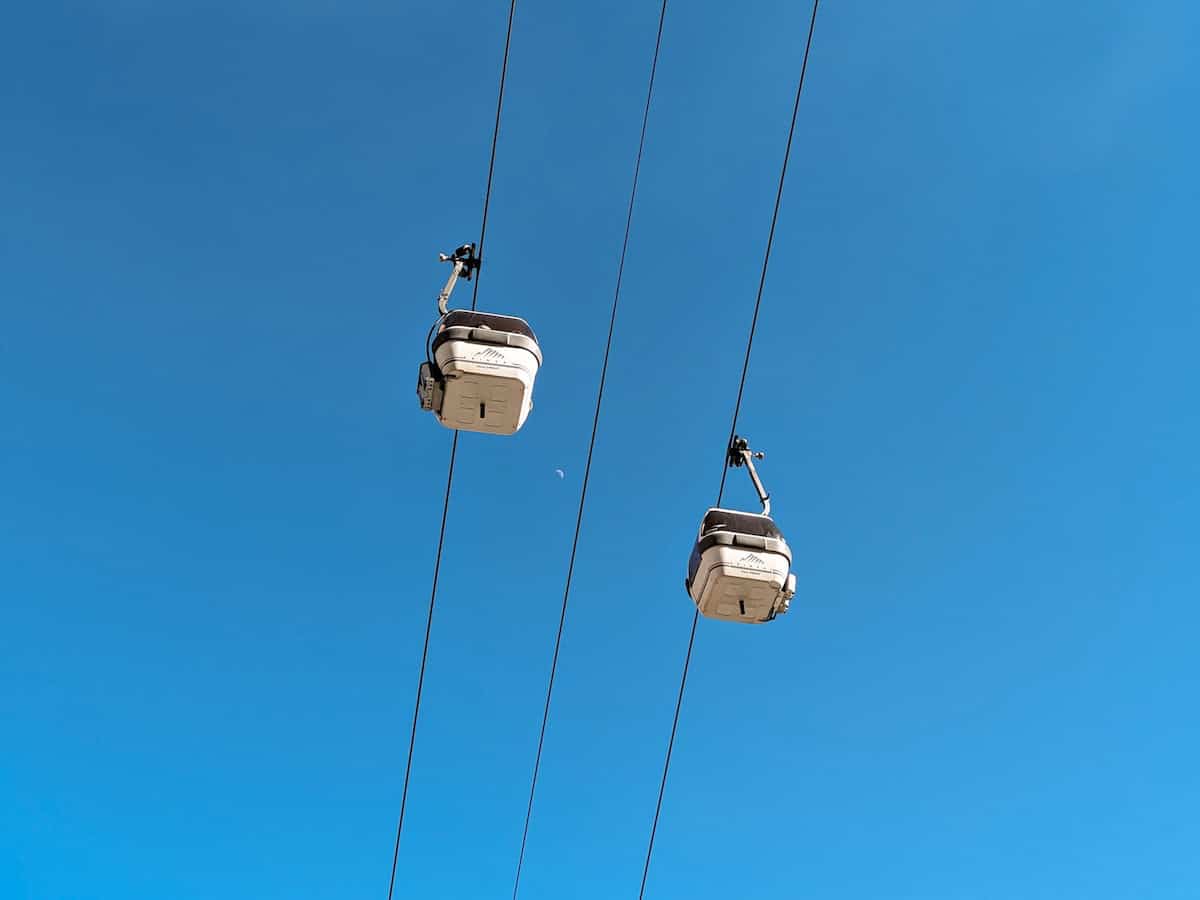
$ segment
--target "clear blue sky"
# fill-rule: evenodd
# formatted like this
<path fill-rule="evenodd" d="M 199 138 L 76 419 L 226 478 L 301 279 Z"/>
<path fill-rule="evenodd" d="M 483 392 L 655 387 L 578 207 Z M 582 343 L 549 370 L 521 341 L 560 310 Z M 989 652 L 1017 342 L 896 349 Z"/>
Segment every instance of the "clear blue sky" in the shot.
<path fill-rule="evenodd" d="M 1196 220 L 1200 189 L 1200 6 L 1184 1 L 977 4 L 826 3 L 818 27 L 740 430 L 768 452 L 762 471 L 795 554 L 800 590 L 789 615 L 761 629 L 702 621 L 647 895 L 658 900 L 1035 900 L 1200 897 L 1198 462 Z M 384 897 L 450 436 L 416 406 L 412 385 L 444 271 L 434 254 L 477 236 L 507 4 L 118 1 L 14 6 L 0 40 L 0 898 L 159 900 Z M 808 14 L 804 3 L 700 0 L 669 10 L 607 397 L 521 897 L 605 900 L 635 896 L 692 609 L 681 584 L 695 526 L 714 498 Z M 546 351 L 532 418 L 516 438 L 463 436 L 398 883 L 400 898 L 499 898 L 510 891 L 613 282 L 658 3 L 519 2 L 479 306 L 529 318 Z M 727 499 L 752 509 L 750 486 L 737 477 Z"/>

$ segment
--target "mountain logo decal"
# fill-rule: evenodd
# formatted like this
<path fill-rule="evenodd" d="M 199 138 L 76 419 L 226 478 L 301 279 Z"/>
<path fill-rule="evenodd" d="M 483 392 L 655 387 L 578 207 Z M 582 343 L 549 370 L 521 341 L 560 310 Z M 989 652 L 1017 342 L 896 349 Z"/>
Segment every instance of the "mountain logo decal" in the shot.
<path fill-rule="evenodd" d="M 487 347 L 474 353 L 470 358 L 474 361 L 489 363 L 494 362 L 503 362 L 505 358 L 503 353 L 493 348 Z"/>

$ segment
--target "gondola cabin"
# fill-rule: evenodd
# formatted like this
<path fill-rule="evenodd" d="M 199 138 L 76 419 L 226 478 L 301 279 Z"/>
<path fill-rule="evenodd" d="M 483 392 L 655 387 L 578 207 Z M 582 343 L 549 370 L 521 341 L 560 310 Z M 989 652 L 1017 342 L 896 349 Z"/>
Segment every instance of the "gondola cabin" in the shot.
<path fill-rule="evenodd" d="M 745 623 L 767 622 L 786 612 L 796 589 L 796 578 L 790 571 L 792 558 L 790 549 L 770 515 L 770 499 L 757 474 L 753 459 L 763 459 L 764 453 L 751 451 L 746 440 L 734 435 L 727 450 L 727 466 L 746 468 L 762 506 L 762 514 L 757 514 L 723 508 L 711 508 L 706 512 L 690 557 L 685 585 L 700 614 L 712 618 Z"/>
<path fill-rule="evenodd" d="M 686 586 L 700 613 L 706 617 L 745 623 L 764 623 L 787 611 L 789 603 L 795 592 L 795 576 L 790 572 L 792 552 L 770 516 L 712 507 L 704 516 L 689 562 Z"/>
<path fill-rule="evenodd" d="M 438 299 L 439 318 L 432 326 L 426 344 L 426 360 L 420 367 L 416 390 L 421 408 L 433 412 L 441 424 L 451 429 L 510 435 L 520 429 L 531 411 L 533 386 L 543 359 L 532 328 L 522 318 L 467 310 L 448 311 L 447 304 L 458 278 L 470 279 L 480 263 L 473 244 L 465 244 L 451 255 L 440 254 L 441 261 L 454 263 L 451 274 Z"/>
<path fill-rule="evenodd" d="M 430 345 L 430 360 L 421 366 L 418 387 L 423 406 L 433 411 L 442 425 L 453 429 L 511 435 L 523 425 L 532 407 L 533 386 L 543 358 L 535 336 L 527 321 L 516 317 L 456 309 L 443 317 Z"/>

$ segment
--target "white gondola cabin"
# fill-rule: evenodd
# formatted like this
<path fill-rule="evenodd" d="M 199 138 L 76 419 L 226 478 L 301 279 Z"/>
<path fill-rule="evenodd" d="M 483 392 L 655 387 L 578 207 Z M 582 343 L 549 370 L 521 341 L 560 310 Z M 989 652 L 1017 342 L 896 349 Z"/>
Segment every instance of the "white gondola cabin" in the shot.
<path fill-rule="evenodd" d="M 417 391 L 422 409 L 433 411 L 442 425 L 454 429 L 508 435 L 515 433 L 523 425 L 531 409 L 533 386 L 543 358 L 534 333 L 525 320 L 510 316 L 464 310 L 448 311 L 445 307 L 458 276 L 469 279 L 479 263 L 472 245 L 463 245 L 452 257 L 442 256 L 445 261 L 454 261 L 454 269 L 439 299 L 440 316 L 427 341 L 427 361 L 420 366 Z"/>
<path fill-rule="evenodd" d="M 790 571 L 792 559 L 790 548 L 770 516 L 770 503 L 753 467 L 752 455 L 743 439 L 736 438 L 729 451 L 729 465 L 746 465 L 763 504 L 763 514 L 758 514 L 722 508 L 711 508 L 705 514 L 690 558 L 685 585 L 699 612 L 706 617 L 745 623 L 764 623 L 787 611 L 795 590 L 795 576 Z"/>

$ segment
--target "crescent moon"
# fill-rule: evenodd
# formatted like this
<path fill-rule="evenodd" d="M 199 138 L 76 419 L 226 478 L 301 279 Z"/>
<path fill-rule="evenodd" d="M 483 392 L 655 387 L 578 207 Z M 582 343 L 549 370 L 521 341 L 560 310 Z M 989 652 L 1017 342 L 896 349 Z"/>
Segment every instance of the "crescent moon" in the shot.
<path fill-rule="evenodd" d="M 560 468 L 555 468 L 555 472 L 560 479 L 565 479 L 565 471 Z"/>

